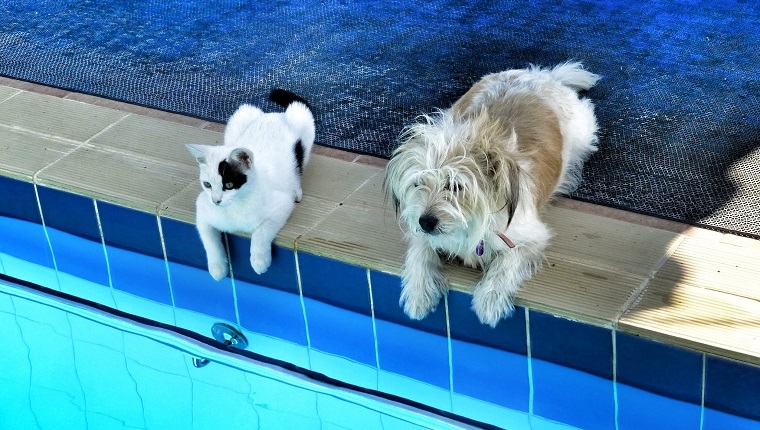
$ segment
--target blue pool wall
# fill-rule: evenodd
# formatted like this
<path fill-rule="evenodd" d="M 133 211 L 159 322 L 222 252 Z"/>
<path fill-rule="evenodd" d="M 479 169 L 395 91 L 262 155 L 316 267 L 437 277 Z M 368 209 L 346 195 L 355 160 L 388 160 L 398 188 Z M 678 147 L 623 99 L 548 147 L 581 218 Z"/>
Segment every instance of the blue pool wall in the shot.
<path fill-rule="evenodd" d="M 196 331 L 200 330 L 179 316 L 183 310 L 236 324 L 249 332 L 287 341 L 306 355 L 275 349 L 269 352 L 276 357 L 364 387 L 386 391 L 457 413 L 457 399 L 472 398 L 586 428 L 609 428 L 617 417 L 644 425 L 648 417 L 661 422 L 671 400 L 695 405 L 689 419 L 713 424 L 704 428 L 736 428 L 746 418 L 760 421 L 760 367 L 670 346 L 605 328 L 580 323 L 519 307 L 512 318 L 503 321 L 494 329 L 480 324 L 470 309 L 470 295 L 453 290 L 433 314 L 420 321 L 409 320 L 398 305 L 400 278 L 396 276 L 275 245 L 272 266 L 263 276 L 253 273 L 248 260 L 249 239 L 228 234 L 233 276 L 216 283 L 206 272 L 205 254 L 194 225 L 0 175 L 0 254 L 0 270 L 9 276 L 32 276 L 32 282 L 67 293 L 70 278 L 86 279 L 93 287 L 82 298 L 116 308 L 115 293 L 147 299 L 157 306 L 143 307 L 124 301 L 120 310 Z M 642 389 L 665 396 L 661 407 L 642 411 L 616 409 L 616 404 L 634 404 Z M 557 386 L 558 373 L 567 368 L 597 376 L 594 383 Z M 329 375 L 329 364 L 335 357 L 355 363 L 367 372 Z M 405 392 L 393 377 L 410 377 L 431 387 L 429 393 Z M 51 269 L 30 274 L 23 261 Z M 69 236 L 85 239 L 72 248 Z M 706 407 L 700 417 L 700 403 Z"/>

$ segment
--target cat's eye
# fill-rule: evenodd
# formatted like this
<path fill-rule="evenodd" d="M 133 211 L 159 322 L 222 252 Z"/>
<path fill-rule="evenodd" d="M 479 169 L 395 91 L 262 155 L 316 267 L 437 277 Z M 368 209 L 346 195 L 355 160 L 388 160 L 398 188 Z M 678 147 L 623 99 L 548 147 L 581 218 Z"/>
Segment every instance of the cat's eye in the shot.
<path fill-rule="evenodd" d="M 210 182 L 206 181 L 205 181 L 202 183 L 205 188 L 211 188 L 212 186 Z"/>
<path fill-rule="evenodd" d="M 234 188 L 234 184 L 231 182 L 226 182 L 225 184 L 224 182 L 223 188 L 226 190 L 230 190 Z"/>

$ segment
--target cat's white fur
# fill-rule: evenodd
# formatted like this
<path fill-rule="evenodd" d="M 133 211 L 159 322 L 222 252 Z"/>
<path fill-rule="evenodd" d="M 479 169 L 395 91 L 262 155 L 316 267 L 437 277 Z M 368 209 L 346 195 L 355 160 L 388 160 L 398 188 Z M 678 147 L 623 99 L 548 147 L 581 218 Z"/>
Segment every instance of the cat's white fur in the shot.
<path fill-rule="evenodd" d="M 224 144 L 215 146 L 191 144 L 185 145 L 200 165 L 200 181 L 203 188 L 196 201 L 196 224 L 207 255 L 208 269 L 213 279 L 220 280 L 228 274 L 229 263 L 221 232 L 251 234 L 250 263 L 257 274 L 265 273 L 271 264 L 271 250 L 272 242 L 291 214 L 297 202 L 302 199 L 301 176 L 294 151 L 296 142 L 301 141 L 303 158 L 302 167 L 307 164 L 315 135 L 314 118 L 308 107 L 297 101 L 291 103 L 283 113 L 266 113 L 251 105 L 242 105 L 229 119 L 224 136 Z M 226 160 L 239 166 L 248 179 L 239 189 L 223 190 L 222 177 L 219 172 L 220 163 Z"/>

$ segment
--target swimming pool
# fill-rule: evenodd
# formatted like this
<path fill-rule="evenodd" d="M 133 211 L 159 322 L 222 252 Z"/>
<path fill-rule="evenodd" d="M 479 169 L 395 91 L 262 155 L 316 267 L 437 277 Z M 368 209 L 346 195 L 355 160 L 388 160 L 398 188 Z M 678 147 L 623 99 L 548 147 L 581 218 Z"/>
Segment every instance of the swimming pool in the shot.
<path fill-rule="evenodd" d="M 247 262 L 247 239 L 230 234 L 228 241 L 233 257 L 233 277 L 216 284 L 206 273 L 203 251 L 193 225 L 125 208 L 117 205 L 10 178 L 0 177 L 2 194 L 15 196 L 11 204 L 0 205 L 0 268 L 5 275 L 208 337 L 213 323 L 224 322 L 241 329 L 250 342 L 249 350 L 346 384 L 416 402 L 430 412 L 437 410 L 493 426 L 508 428 L 701 428 L 760 428 L 755 385 L 757 368 L 627 335 L 608 328 L 586 325 L 523 308 L 494 330 L 479 325 L 470 310 L 468 295 L 454 291 L 433 315 L 420 322 L 409 321 L 398 307 L 398 277 L 392 275 L 276 246 L 272 269 L 264 276 L 254 275 Z M 14 350 L 14 365 L 1 365 L 2 420 L 37 416 L 30 428 L 44 427 L 36 419 L 56 414 L 38 406 L 57 404 L 51 399 L 56 396 L 65 403 L 90 398 L 85 394 L 67 395 L 85 390 L 78 381 L 46 399 L 31 392 L 54 390 L 24 372 L 10 371 L 29 364 L 32 355 L 44 361 L 57 357 L 40 346 L 31 349 Z M 96 393 L 92 405 L 105 405 L 114 400 L 105 389 L 114 385 L 130 384 L 134 410 L 110 412 L 123 427 L 127 416 L 153 416 L 156 403 L 150 397 L 168 384 L 139 383 L 125 379 L 109 384 L 87 386 Z M 184 361 L 179 375 L 188 379 L 188 371 L 198 372 L 200 380 L 224 368 L 239 376 L 217 388 L 233 398 L 247 396 L 247 385 L 239 386 L 241 367 L 248 369 L 244 356 L 233 364 L 190 369 Z M 6 305 L 3 309 L 3 344 L 19 346 L 20 319 L 33 326 L 35 318 Z M 314 425 L 338 422 L 345 428 L 367 428 L 362 414 L 344 411 L 347 424 L 332 416 L 333 410 L 307 418 Z M 75 361 L 67 375 L 102 360 Z M 266 395 L 286 403 L 290 397 L 272 388 Z M 158 359 L 152 351 L 120 362 Z M 82 421 L 96 429 L 101 425 L 95 408 L 93 421 Z M 144 419 L 128 422 L 138 428 L 151 428 Z M 256 407 L 244 419 L 249 420 L 266 408 Z M 199 414 L 196 429 L 211 417 Z M 173 412 L 188 420 L 187 408 Z M 69 334 L 67 346 L 80 342 Z M 397 421 L 385 425 L 377 428 L 396 428 Z M 340 403 L 353 412 L 355 403 Z M 74 407 L 72 414 L 88 414 Z"/>

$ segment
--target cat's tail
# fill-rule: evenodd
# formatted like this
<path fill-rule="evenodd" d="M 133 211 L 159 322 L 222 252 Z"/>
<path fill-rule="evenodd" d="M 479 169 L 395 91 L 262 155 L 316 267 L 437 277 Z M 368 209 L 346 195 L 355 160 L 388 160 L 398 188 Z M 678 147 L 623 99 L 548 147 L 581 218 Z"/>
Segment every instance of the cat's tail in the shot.
<path fill-rule="evenodd" d="M 297 135 L 300 143 L 295 149 L 298 163 L 301 170 L 308 162 L 315 137 L 315 129 L 314 118 L 309 105 L 305 99 L 289 91 L 281 89 L 275 89 L 270 94 L 269 99 L 278 104 L 286 108 L 284 115 L 288 123 Z"/>

